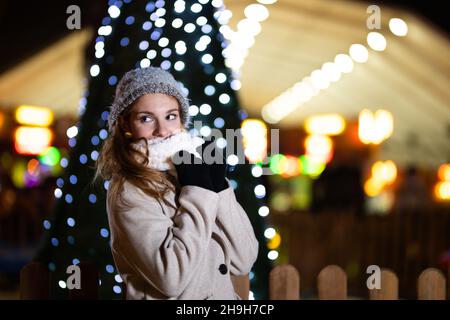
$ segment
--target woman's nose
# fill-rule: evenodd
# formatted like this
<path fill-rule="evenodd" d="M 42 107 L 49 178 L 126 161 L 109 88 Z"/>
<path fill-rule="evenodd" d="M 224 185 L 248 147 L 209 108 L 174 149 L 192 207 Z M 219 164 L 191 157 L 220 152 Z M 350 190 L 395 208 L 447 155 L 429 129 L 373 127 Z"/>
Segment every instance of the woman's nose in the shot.
<path fill-rule="evenodd" d="M 167 137 L 170 133 L 170 131 L 164 126 L 158 125 L 158 126 L 155 130 L 153 134 L 154 136 L 163 137 Z"/>

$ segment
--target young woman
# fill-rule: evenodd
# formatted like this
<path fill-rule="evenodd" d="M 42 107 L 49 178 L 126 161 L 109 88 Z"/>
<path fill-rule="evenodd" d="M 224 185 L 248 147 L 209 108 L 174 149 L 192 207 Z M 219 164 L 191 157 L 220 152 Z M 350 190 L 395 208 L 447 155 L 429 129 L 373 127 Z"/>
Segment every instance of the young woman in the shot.
<path fill-rule="evenodd" d="M 248 274 L 258 255 L 258 243 L 247 215 L 236 199 L 234 192 L 225 176 L 226 164 L 208 164 L 193 157 L 202 158 L 202 148 L 208 145 L 203 139 L 190 135 L 187 129 L 190 123 L 188 100 L 171 74 L 159 68 L 150 67 L 128 71 L 117 85 L 115 98 L 108 118 L 109 134 L 102 147 L 97 164 L 97 175 L 109 180 L 107 196 L 107 209 L 111 235 L 111 249 L 116 266 L 126 286 L 126 299 L 241 299 L 235 292 L 230 276 Z M 181 162 L 181 158 L 191 160 Z"/>

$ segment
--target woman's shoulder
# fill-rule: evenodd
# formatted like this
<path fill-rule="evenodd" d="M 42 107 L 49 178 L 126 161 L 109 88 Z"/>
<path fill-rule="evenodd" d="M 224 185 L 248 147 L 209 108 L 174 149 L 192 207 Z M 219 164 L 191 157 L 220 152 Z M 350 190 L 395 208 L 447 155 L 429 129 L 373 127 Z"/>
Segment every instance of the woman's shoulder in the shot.
<path fill-rule="evenodd" d="M 132 195 L 145 197 L 147 196 L 144 191 L 137 186 L 130 182 L 126 180 L 123 183 L 121 190 L 121 194 L 124 195 Z"/>
<path fill-rule="evenodd" d="M 145 193 L 144 191 L 130 182 L 124 181 L 121 186 L 114 185 L 115 182 L 111 182 L 109 187 L 107 191 L 107 200 L 109 207 L 116 207 L 121 206 L 128 207 L 141 206 L 143 205 L 148 207 L 154 205 L 159 205 L 158 200 L 154 197 Z M 115 192 L 110 191 L 115 189 Z"/>

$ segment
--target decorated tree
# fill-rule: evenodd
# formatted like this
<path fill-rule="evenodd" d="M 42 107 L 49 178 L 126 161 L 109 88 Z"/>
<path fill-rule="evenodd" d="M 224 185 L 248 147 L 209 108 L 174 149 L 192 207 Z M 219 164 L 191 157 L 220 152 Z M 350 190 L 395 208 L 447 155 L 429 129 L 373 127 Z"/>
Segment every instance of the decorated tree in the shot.
<path fill-rule="evenodd" d="M 221 129 L 225 135 L 225 129 L 238 129 L 246 115 L 240 108 L 237 96 L 237 80 L 225 65 L 222 53 L 227 44 L 219 31 L 220 24 L 216 19 L 224 8 L 221 2 L 204 0 L 194 4 L 181 1 L 125 1 L 110 1 L 107 15 L 103 20 L 95 41 L 95 60 L 89 68 L 90 77 L 88 89 L 81 101 L 81 117 L 79 123 L 67 131 L 71 151 L 69 159 L 63 158 L 60 163 L 65 169 L 65 175 L 58 179 L 55 195 L 58 199 L 52 216 L 43 223 L 47 230 L 36 259 L 47 264 L 51 272 L 51 290 L 53 298 L 65 298 L 66 294 L 67 266 L 86 260 L 95 262 L 100 274 L 100 297 L 106 299 L 120 299 L 122 281 L 115 268 L 110 249 L 110 239 L 105 202 L 108 181 L 93 184 L 94 168 L 101 142 L 108 136 L 106 125 L 109 106 L 113 98 L 115 86 L 122 75 L 128 70 L 138 67 L 159 66 L 171 72 L 178 81 L 182 83 L 191 100 L 190 112 L 194 121 L 202 120 L 201 134 L 206 136 L 212 128 Z M 239 202 L 246 211 L 253 225 L 260 244 L 259 255 L 250 275 L 251 289 L 256 299 L 267 299 L 267 277 L 271 267 L 263 235 L 264 222 L 257 212 L 264 204 L 264 194 L 254 192 L 256 186 L 261 185 L 261 178 L 255 178 L 251 172 L 252 164 L 230 165 L 228 174 Z"/>

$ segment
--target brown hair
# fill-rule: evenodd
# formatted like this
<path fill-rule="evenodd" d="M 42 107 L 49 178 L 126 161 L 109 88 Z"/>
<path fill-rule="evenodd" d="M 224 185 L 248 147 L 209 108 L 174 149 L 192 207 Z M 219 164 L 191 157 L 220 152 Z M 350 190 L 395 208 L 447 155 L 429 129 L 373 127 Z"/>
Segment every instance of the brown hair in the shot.
<path fill-rule="evenodd" d="M 175 191 L 176 185 L 176 180 L 168 174 L 148 167 L 148 148 L 145 153 L 132 146 L 132 143 L 137 141 L 126 137 L 125 132 L 124 123 L 129 120 L 131 114 L 132 106 L 130 106 L 119 117 L 107 138 L 103 143 L 96 164 L 96 171 L 94 181 L 101 177 L 102 178 L 110 181 L 108 188 L 108 192 L 113 199 L 117 199 L 119 204 L 126 205 L 130 205 L 123 201 L 121 195 L 123 188 L 125 182 L 129 182 L 149 196 L 162 199 L 166 192 Z M 147 147 L 147 140 L 141 138 L 141 139 Z"/>

